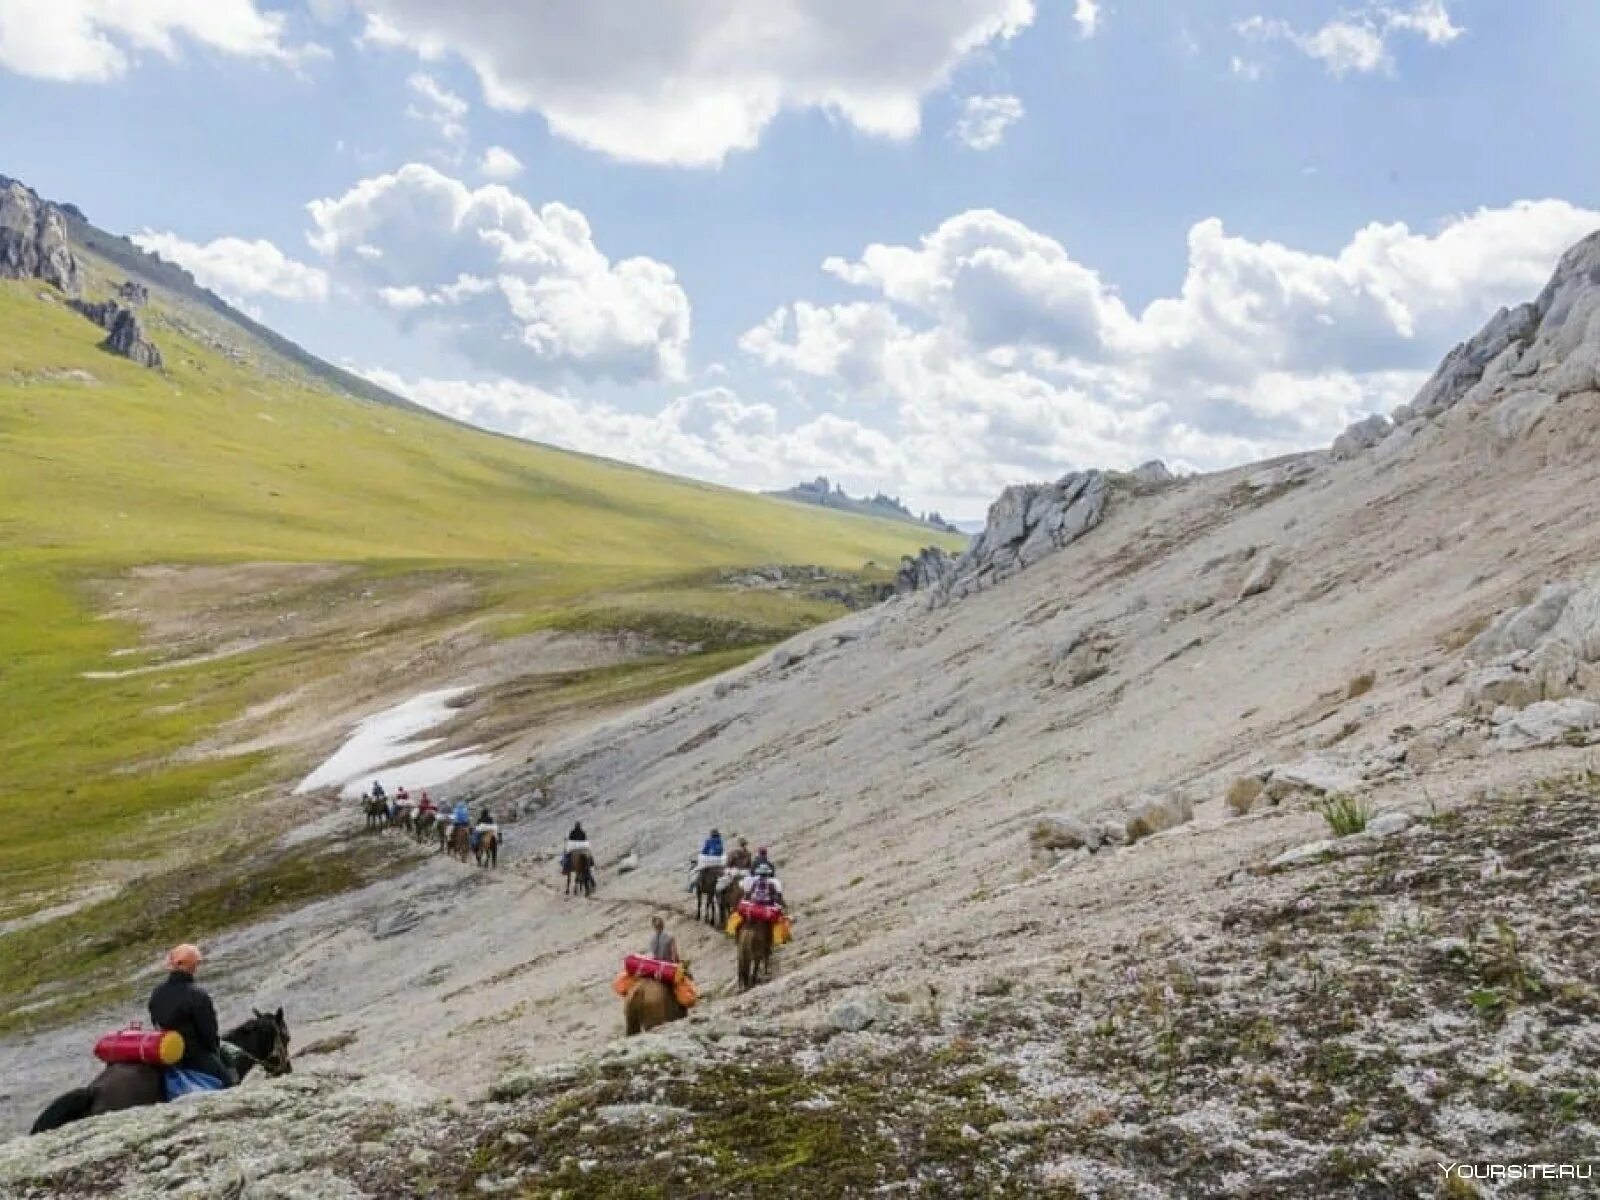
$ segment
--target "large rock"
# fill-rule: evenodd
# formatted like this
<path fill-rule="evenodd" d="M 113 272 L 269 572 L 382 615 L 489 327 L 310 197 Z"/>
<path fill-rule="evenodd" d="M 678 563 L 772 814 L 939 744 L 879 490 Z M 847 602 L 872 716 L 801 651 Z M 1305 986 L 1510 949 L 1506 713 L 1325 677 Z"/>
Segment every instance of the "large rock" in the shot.
<path fill-rule="evenodd" d="M 1351 424 L 1333 443 L 1330 453 L 1335 460 L 1348 459 L 1376 446 L 1386 438 L 1393 428 L 1389 418 L 1381 414 L 1376 414 Z"/>
<path fill-rule="evenodd" d="M 1484 713 L 1501 704 L 1519 707 L 1538 700 L 1557 700 L 1590 692 L 1600 685 L 1600 574 L 1582 582 L 1566 581 L 1546 585 L 1531 603 L 1502 614 L 1466 648 L 1465 657 L 1478 667 L 1467 676 L 1467 708 Z"/>
<path fill-rule="evenodd" d="M 1276 801 L 1296 792 L 1308 792 L 1317 796 L 1350 792 L 1362 786 L 1364 780 L 1361 772 L 1353 766 L 1326 758 L 1314 756 L 1294 763 L 1275 766 L 1269 772 L 1266 787 L 1268 795 Z"/>
<path fill-rule="evenodd" d="M 1575 738 L 1587 743 L 1587 735 L 1600 728 L 1600 703 L 1577 699 L 1565 699 L 1557 701 L 1541 701 L 1520 710 L 1503 709 L 1495 715 L 1494 743 L 1501 749 L 1518 750 L 1561 744 Z"/>
<path fill-rule="evenodd" d="M 956 561 L 956 557 L 939 547 L 926 547 L 917 556 L 903 556 L 895 582 L 895 593 L 901 595 L 933 589 L 944 583 L 952 574 Z"/>
<path fill-rule="evenodd" d="M 1135 468 L 1130 474 L 1135 484 L 1142 489 L 1151 489 L 1164 486 L 1175 481 L 1176 477 L 1162 460 L 1151 460 Z"/>
<path fill-rule="evenodd" d="M 1109 480 L 1101 471 L 1071 472 L 1054 483 L 1009 486 L 990 508 L 985 529 L 946 570 L 943 564 L 912 560 L 902 564 L 902 578 L 907 585 L 924 578 L 940 577 L 932 590 L 932 603 L 946 603 L 993 585 L 1030 566 L 1088 533 L 1102 521 L 1109 494 Z"/>
<path fill-rule="evenodd" d="M 163 361 L 160 351 L 146 336 L 141 322 L 135 313 L 128 309 L 119 309 L 110 329 L 108 336 L 101 344 L 102 348 L 129 359 L 142 366 L 155 369 L 162 367 Z"/>
<path fill-rule="evenodd" d="M 1271 589 L 1277 581 L 1288 564 L 1279 554 L 1270 553 L 1259 558 L 1241 587 L 1239 599 L 1243 600 L 1263 593 Z"/>
<path fill-rule="evenodd" d="M 1509 349 L 1523 345 L 1532 337 L 1539 324 L 1540 314 L 1537 304 L 1524 304 L 1512 309 L 1502 308 L 1476 336 L 1453 349 L 1408 407 L 1414 416 L 1430 418 L 1455 406 L 1484 376 L 1487 369 Z"/>
<path fill-rule="evenodd" d="M 0 279 L 39 279 L 75 296 L 81 287 L 79 267 L 70 245 L 65 217 L 56 206 L 43 201 L 30 189 L 18 182 L 0 177 Z"/>
<path fill-rule="evenodd" d="M 1546 391 L 1531 390 L 1512 393 L 1497 404 L 1493 413 L 1493 420 L 1496 433 L 1503 441 L 1512 441 L 1522 438 L 1534 428 L 1557 399 L 1556 395 Z"/>

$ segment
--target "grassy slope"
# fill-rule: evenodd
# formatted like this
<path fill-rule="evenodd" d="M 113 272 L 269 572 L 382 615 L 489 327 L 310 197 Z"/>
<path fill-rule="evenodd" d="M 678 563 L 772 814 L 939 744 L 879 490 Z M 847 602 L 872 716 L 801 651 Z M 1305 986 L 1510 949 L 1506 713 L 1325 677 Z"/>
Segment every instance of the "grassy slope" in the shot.
<path fill-rule="evenodd" d="M 13 832 L 0 847 L 0 919 L 35 906 L 63 881 L 61 867 L 85 857 L 137 857 L 162 844 L 171 822 L 205 816 L 193 807 L 270 779 L 269 763 L 243 758 L 172 765 L 172 754 L 267 694 L 280 674 L 309 666 L 272 651 L 119 680 L 85 680 L 82 673 L 138 663 L 111 654 L 136 645 L 138 631 L 94 617 L 82 585 L 139 564 L 157 562 L 329 561 L 361 564 L 376 573 L 465 567 L 481 574 L 506 627 L 608 627 L 633 608 L 645 623 L 697 622 L 720 604 L 747 608 L 751 628 L 775 635 L 830 614 L 806 601 L 774 613 L 771 597 L 725 598 L 687 584 L 719 566 L 789 561 L 857 570 L 870 561 L 885 566 L 929 536 L 899 525 L 811 510 L 491 435 L 256 373 L 155 324 L 168 369 L 153 373 L 97 350 L 99 330 L 59 305 L 40 301 L 34 284 L 0 284 L 0 615 L 0 808 Z M 51 813 L 71 815 L 73 838 L 49 831 Z M 672 683 L 694 676 L 681 665 L 654 675 Z M 707 655 L 704 671 L 727 664 L 723 655 Z"/>

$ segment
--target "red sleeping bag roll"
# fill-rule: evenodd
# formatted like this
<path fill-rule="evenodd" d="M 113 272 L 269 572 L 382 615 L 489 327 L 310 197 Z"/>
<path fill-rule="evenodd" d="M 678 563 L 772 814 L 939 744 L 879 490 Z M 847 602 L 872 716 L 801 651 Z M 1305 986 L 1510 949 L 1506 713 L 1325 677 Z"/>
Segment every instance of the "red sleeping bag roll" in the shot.
<path fill-rule="evenodd" d="M 781 919 L 784 914 L 782 907 L 774 905 L 766 905 L 748 901 L 741 901 L 737 909 L 738 914 L 746 920 L 773 923 Z"/>
<path fill-rule="evenodd" d="M 94 1056 L 104 1063 L 133 1063 L 158 1066 L 173 1066 L 183 1058 L 184 1042 L 182 1035 L 174 1031 L 150 1030 L 135 1026 L 103 1035 L 95 1044 Z"/>
<path fill-rule="evenodd" d="M 631 954 L 624 959 L 624 969 L 630 976 L 655 980 L 669 984 L 676 983 L 680 970 L 679 964 Z"/>

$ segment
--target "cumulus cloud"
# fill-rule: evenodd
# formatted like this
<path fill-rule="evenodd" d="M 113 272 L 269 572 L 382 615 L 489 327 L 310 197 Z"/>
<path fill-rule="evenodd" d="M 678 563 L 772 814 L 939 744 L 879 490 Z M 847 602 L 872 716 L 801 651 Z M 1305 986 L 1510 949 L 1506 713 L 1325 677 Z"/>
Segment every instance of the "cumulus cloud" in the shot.
<path fill-rule="evenodd" d="M 32 77 L 63 82 L 104 82 L 122 76 L 142 52 L 175 59 L 183 42 L 236 56 L 292 62 L 321 51 L 314 47 L 291 47 L 284 42 L 285 16 L 261 9 L 254 0 L 152 0 L 140 4 L 123 0 L 0 0 L 0 67 Z"/>
<path fill-rule="evenodd" d="M 787 427 L 773 404 L 746 401 L 728 387 L 715 386 L 681 394 L 653 413 L 640 413 L 506 379 L 475 381 L 406 377 L 376 369 L 365 374 L 381 386 L 456 419 L 547 444 L 623 460 L 664 471 L 747 488 L 773 489 L 790 486 L 798 479 L 827 474 L 855 490 L 876 489 L 889 473 L 900 473 L 906 452 L 889 435 L 858 421 L 827 412 Z"/>
<path fill-rule="evenodd" d="M 468 136 L 464 121 L 470 109 L 469 103 L 462 97 L 446 88 L 433 76 L 419 71 L 408 78 L 407 86 L 414 98 L 406 111 L 408 117 L 433 125 L 446 141 L 456 144 L 464 142 Z"/>
<path fill-rule="evenodd" d="M 645 256 L 611 262 L 597 246 L 584 214 L 561 203 L 534 204 L 495 183 L 474 190 L 427 165 L 410 164 L 393 173 L 361 181 L 341 196 L 313 201 L 308 207 L 314 227 L 309 241 L 340 277 L 375 294 L 386 307 L 407 313 L 409 322 L 437 330 L 479 366 L 626 381 L 684 378 L 691 317 L 689 301 L 670 266 Z"/>
<path fill-rule="evenodd" d="M 1281 19 L 1253 16 L 1238 24 L 1238 31 L 1246 37 L 1263 42 L 1282 40 L 1322 64 L 1329 74 L 1337 78 L 1350 74 L 1391 73 L 1395 67 L 1389 43 L 1396 33 L 1420 37 L 1431 45 L 1446 45 L 1460 37 L 1464 30 L 1453 22 L 1445 0 L 1415 0 L 1408 8 L 1375 4 L 1361 10 L 1342 14 L 1308 33 Z"/>
<path fill-rule="evenodd" d="M 1473 332 L 1498 306 L 1535 295 L 1565 248 L 1600 225 L 1600 213 L 1551 200 L 1481 210 L 1422 233 L 1398 222 L 1359 229 L 1336 254 L 1324 255 L 1230 234 L 1216 218 L 1198 222 L 1189 232 L 1182 287 L 1134 312 L 1107 280 L 1053 239 L 995 211 L 975 210 L 952 217 L 914 245 L 870 245 L 855 259 L 827 259 L 825 272 L 874 296 L 844 304 L 788 304 L 743 336 L 742 349 L 768 367 L 819 381 L 849 402 L 894 405 L 897 457 L 884 461 L 890 482 L 943 507 L 972 507 L 1002 483 L 1085 465 L 1129 466 L 1152 456 L 1202 470 L 1324 443 L 1356 416 L 1404 403 L 1450 345 Z"/>
<path fill-rule="evenodd" d="M 145 230 L 131 239 L 137 246 L 190 270 L 199 284 L 233 301 L 252 297 L 269 296 L 292 301 L 323 301 L 329 293 L 329 281 L 326 272 L 289 258 L 270 241 L 222 237 L 202 245 L 187 241 L 173 233 Z"/>
<path fill-rule="evenodd" d="M 1100 5 L 1098 0 L 1076 0 L 1073 15 L 1073 19 L 1079 27 L 1081 34 L 1084 38 L 1091 38 L 1098 30 L 1100 18 Z"/>
<path fill-rule="evenodd" d="M 455 53 L 478 73 L 488 104 L 501 110 L 541 112 L 556 134 L 623 160 L 701 166 L 719 164 L 729 152 L 752 148 L 773 119 L 784 110 L 822 110 L 875 137 L 906 138 L 919 130 L 922 97 L 946 83 L 955 67 L 975 51 L 1018 34 L 1035 18 L 1035 0 L 939 0 L 841 5 L 835 0 L 617 0 L 604 4 L 530 4 L 501 0 L 356 0 L 368 16 L 364 44 L 411 49 L 428 59 Z"/>
<path fill-rule="evenodd" d="M 1023 117 L 1025 110 L 1020 99 L 1011 94 L 967 96 L 963 101 L 960 114 L 952 130 L 952 135 L 969 148 L 982 151 L 999 147 L 1008 128 Z"/>
<path fill-rule="evenodd" d="M 483 177 L 496 182 L 507 182 L 521 174 L 524 168 L 517 156 L 505 148 L 497 145 L 487 148 L 479 163 L 479 172 Z"/>

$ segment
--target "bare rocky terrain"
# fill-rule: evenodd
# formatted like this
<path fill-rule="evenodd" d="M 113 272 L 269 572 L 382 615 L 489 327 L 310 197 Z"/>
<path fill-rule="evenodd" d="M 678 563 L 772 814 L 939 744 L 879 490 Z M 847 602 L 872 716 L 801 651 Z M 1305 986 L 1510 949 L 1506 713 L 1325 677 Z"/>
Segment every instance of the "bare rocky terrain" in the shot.
<path fill-rule="evenodd" d="M 283 1003 L 299 1050 L 295 1076 L 226 1095 L 92 1122 L 0 1147 L 0 1190 L 21 1196 L 883 1195 L 1493 1195 L 1496 1184 L 1445 1177 L 1437 1162 L 1580 1162 L 1600 1155 L 1600 983 L 1594 956 L 1600 870 L 1593 746 L 1600 734 L 1600 237 L 1574 248 L 1537 302 L 1495 317 L 1394 420 L 1362 421 L 1324 453 L 1193 478 L 1089 473 L 1006 493 L 965 555 L 922 562 L 893 601 L 808 633 L 744 668 L 524 754 L 470 781 L 471 798 L 511 817 L 501 869 L 486 873 L 431 857 L 366 889 L 238 934 L 213 947 L 211 981 L 225 1012 Z M 773 846 L 798 922 L 770 983 L 736 996 L 731 943 L 685 916 L 684 865 L 711 826 Z M 652 913 L 668 914 L 706 996 L 691 1021 L 625 1044 L 609 983 L 621 955 L 642 945 Z M 92 1034 L 124 1013 L 0 1048 L 5 1122 L 15 1130 L 55 1091 L 86 1079 Z M 591 901 L 562 897 L 553 862 L 572 819 L 581 816 L 599 852 L 601 890 Z M 306 804 L 305 852 L 366 837 L 356 813 Z M 1360 808 L 1368 830 L 1337 838 L 1322 809 Z M 1577 1194 L 1573 1182 L 1521 1182 L 1515 1195 Z"/>

